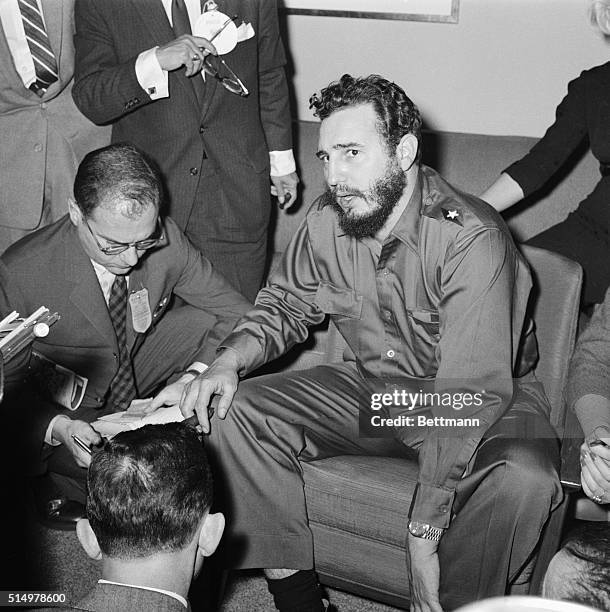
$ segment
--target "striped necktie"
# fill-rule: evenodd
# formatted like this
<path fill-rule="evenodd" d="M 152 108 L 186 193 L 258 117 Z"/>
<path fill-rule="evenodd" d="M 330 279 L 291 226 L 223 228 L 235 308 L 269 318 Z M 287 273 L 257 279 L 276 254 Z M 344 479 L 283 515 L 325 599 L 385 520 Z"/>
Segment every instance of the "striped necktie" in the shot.
<path fill-rule="evenodd" d="M 137 394 L 131 358 L 127 349 L 126 327 L 127 305 L 127 284 L 124 276 L 117 275 L 112 285 L 108 303 L 108 308 L 112 324 L 115 330 L 119 352 L 119 367 L 111 383 L 106 405 L 112 406 L 117 410 L 126 410 Z"/>
<path fill-rule="evenodd" d="M 29 88 L 41 97 L 51 84 L 58 80 L 58 72 L 57 63 L 50 44 L 40 9 L 36 0 L 17 0 L 27 41 L 35 68 L 36 80 Z"/>

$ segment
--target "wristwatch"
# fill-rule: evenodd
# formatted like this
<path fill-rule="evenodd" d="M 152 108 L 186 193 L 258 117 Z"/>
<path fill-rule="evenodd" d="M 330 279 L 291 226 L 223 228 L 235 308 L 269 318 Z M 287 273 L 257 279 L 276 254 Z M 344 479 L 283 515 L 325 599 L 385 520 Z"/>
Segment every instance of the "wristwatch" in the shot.
<path fill-rule="evenodd" d="M 410 534 L 416 537 L 429 540 L 440 541 L 444 531 L 444 529 L 431 526 L 431 525 L 417 521 L 409 521 L 408 528 Z"/>

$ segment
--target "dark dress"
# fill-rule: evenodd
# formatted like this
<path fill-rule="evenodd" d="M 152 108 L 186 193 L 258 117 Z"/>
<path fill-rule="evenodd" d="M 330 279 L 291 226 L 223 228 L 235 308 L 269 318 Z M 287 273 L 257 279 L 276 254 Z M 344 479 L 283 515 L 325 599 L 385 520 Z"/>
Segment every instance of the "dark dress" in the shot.
<path fill-rule="evenodd" d="M 609 233 L 610 211 L 610 62 L 585 71 L 568 85 L 568 93 L 557 108 L 555 121 L 540 140 L 525 157 L 511 165 L 505 170 L 521 187 L 526 196 L 540 188 L 587 138 L 593 155 L 600 161 L 600 179 L 594 189 L 565 220 L 530 239 L 527 243 L 560 253 L 580 263 L 584 270 L 585 280 L 582 302 L 584 306 L 602 301 L 606 290 L 610 283 L 610 237 Z"/>

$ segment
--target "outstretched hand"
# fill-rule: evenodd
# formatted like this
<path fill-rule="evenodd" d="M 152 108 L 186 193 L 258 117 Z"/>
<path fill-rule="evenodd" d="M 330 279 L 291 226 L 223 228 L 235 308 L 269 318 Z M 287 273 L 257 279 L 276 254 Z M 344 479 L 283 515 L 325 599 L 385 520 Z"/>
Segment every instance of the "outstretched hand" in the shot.
<path fill-rule="evenodd" d="M 204 433 L 208 433 L 210 429 L 208 410 L 212 397 L 216 395 L 220 396 L 216 411 L 220 419 L 224 419 L 229 409 L 239 383 L 239 365 L 234 351 L 229 350 L 222 353 L 205 372 L 201 374 L 185 385 L 180 402 L 180 409 L 185 419 L 195 413 Z"/>

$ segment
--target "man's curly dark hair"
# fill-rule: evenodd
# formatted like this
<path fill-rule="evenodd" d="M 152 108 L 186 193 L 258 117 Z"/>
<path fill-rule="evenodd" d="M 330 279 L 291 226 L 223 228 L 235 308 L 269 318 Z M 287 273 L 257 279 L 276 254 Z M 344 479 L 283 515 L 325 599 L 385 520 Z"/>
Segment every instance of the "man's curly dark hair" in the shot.
<path fill-rule="evenodd" d="M 422 121 L 420 113 L 417 107 L 399 86 L 378 75 L 372 75 L 357 78 L 345 73 L 339 80 L 330 84 L 310 97 L 310 108 L 314 108 L 314 116 L 324 120 L 334 112 L 342 108 L 366 104 L 372 104 L 378 119 L 378 131 L 385 141 L 390 154 L 394 154 L 397 145 L 405 134 L 412 134 L 417 137 L 419 150 L 418 159 L 421 154 L 421 131 Z"/>

